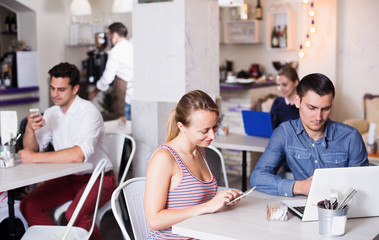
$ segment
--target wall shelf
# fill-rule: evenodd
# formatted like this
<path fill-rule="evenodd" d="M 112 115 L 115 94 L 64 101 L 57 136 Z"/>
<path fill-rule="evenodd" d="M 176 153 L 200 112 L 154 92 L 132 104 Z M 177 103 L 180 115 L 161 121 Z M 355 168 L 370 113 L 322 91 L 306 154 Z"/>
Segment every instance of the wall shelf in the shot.
<path fill-rule="evenodd" d="M 20 93 L 31 92 L 35 92 L 39 91 L 39 87 L 35 86 L 35 87 L 16 88 L 12 88 L 0 89 L 0 94 L 11 94 Z"/>
<path fill-rule="evenodd" d="M 268 39 L 267 43 L 267 47 L 269 50 L 284 51 L 289 50 L 293 50 L 295 47 L 295 33 L 294 28 L 293 13 L 289 11 L 285 11 L 281 12 L 268 12 L 267 15 L 267 28 L 268 26 L 267 33 Z M 272 46 L 272 35 L 274 26 L 276 27 L 280 26 L 280 31 L 282 31 L 286 26 L 287 30 L 287 36 L 286 43 L 287 41 L 286 47 L 282 47 L 274 48 Z"/>
<path fill-rule="evenodd" d="M 259 32 L 260 21 L 254 20 L 238 20 L 234 21 L 230 21 L 222 23 L 222 38 L 219 43 L 230 44 L 255 44 L 261 42 Z"/>
<path fill-rule="evenodd" d="M 31 103 L 39 102 L 39 98 L 38 94 L 35 93 L 39 91 L 39 87 L 26 87 L 24 88 L 16 88 L 0 89 L 0 95 L 2 96 L 0 99 L 0 106 L 6 106 Z"/>

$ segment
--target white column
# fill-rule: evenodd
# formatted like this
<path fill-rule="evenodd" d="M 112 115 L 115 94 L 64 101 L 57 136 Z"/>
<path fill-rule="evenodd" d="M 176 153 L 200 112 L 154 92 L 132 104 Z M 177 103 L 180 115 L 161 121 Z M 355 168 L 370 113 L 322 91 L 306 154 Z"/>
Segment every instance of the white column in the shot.
<path fill-rule="evenodd" d="M 165 142 L 166 135 L 166 124 L 168 115 L 182 95 L 191 90 L 200 89 L 206 92 L 211 96 L 215 98 L 219 96 L 219 74 L 218 70 L 219 54 L 219 33 L 218 0 L 179 0 L 139 4 L 138 0 L 134 0 L 133 17 L 133 43 L 135 51 L 135 98 L 132 103 L 132 131 L 137 143 L 136 157 L 133 161 L 133 176 L 145 176 L 148 162 L 155 149 Z"/>

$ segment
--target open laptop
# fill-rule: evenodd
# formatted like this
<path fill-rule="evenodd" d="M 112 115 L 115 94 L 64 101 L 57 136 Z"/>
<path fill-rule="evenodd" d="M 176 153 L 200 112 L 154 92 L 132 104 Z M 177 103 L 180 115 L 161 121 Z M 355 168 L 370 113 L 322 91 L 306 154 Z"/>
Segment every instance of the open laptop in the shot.
<path fill-rule="evenodd" d="M 266 112 L 257 111 L 249 110 L 242 110 L 242 114 L 245 132 L 248 135 L 263 137 L 267 137 L 270 138 L 273 132 L 272 123 L 270 113 Z"/>
<path fill-rule="evenodd" d="M 336 190 L 338 194 L 343 196 L 348 190 L 350 188 L 356 189 L 357 191 L 349 208 L 348 213 L 348 218 L 364 217 L 379 216 L 379 191 L 377 186 L 379 181 L 379 166 L 369 166 L 365 167 L 356 167 L 330 168 L 316 169 L 314 173 L 311 186 L 308 197 L 303 199 L 286 199 L 285 202 L 291 212 L 300 217 L 304 221 L 318 221 L 318 213 L 317 204 L 319 201 L 331 198 L 331 190 Z M 302 206 L 304 210 L 303 214 L 299 211 Z"/>

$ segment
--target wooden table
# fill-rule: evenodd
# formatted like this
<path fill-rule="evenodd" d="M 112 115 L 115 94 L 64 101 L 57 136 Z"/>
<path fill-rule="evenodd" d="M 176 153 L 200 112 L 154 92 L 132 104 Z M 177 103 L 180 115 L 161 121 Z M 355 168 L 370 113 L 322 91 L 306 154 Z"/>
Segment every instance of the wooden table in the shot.
<path fill-rule="evenodd" d="M 9 235 L 10 239 L 14 239 L 15 234 L 14 223 L 14 201 L 13 197 L 12 190 L 17 188 L 33 184 L 60 177 L 81 172 L 87 170 L 92 169 L 92 163 L 73 163 L 55 164 L 51 163 L 41 164 L 22 164 L 20 159 L 16 159 L 14 167 L 6 168 L 0 168 L 0 192 L 4 191 L 8 191 L 9 224 Z"/>
<path fill-rule="evenodd" d="M 264 152 L 266 148 L 269 141 L 269 138 L 251 136 L 243 134 L 230 133 L 230 134 L 222 136 L 217 136 L 215 140 L 213 141 L 211 145 L 217 148 L 229 149 L 238 150 L 242 151 L 242 191 L 245 191 L 247 189 L 246 182 L 247 172 L 246 174 L 247 168 L 247 158 L 246 153 L 247 151 L 256 152 Z"/>
<path fill-rule="evenodd" d="M 266 204 L 268 199 L 273 200 L 278 200 L 286 198 L 284 197 L 272 196 L 259 192 L 254 192 L 240 201 L 239 203 L 232 207 L 226 207 L 221 211 L 216 213 L 203 215 L 191 218 L 173 226 L 173 233 L 204 240 L 209 239 L 227 240 L 236 239 L 318 239 L 330 239 L 319 234 L 319 230 L 318 221 L 310 222 L 303 222 L 298 218 L 289 213 L 287 221 L 279 222 L 266 220 Z M 364 218 L 347 219 L 345 235 L 335 239 L 373 239 L 379 232 L 378 228 L 379 224 L 379 217 Z"/>

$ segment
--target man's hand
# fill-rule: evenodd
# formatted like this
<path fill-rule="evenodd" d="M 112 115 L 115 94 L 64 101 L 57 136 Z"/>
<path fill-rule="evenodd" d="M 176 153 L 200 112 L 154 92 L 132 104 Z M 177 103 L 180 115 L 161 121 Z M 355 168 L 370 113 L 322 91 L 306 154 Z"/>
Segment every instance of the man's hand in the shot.
<path fill-rule="evenodd" d="M 29 131 L 35 132 L 34 131 L 39 129 L 43 127 L 45 123 L 45 121 L 42 116 L 37 113 L 32 113 L 28 115 L 28 120 L 26 128 Z"/>
<path fill-rule="evenodd" d="M 312 181 L 313 176 L 312 176 L 308 178 L 308 179 L 300 181 L 296 181 L 293 187 L 293 193 L 297 195 L 299 194 L 304 195 L 308 195 L 309 193 L 310 188 Z"/>
<path fill-rule="evenodd" d="M 32 149 L 26 148 L 24 149 L 19 151 L 18 153 L 20 157 L 20 158 L 24 164 L 34 163 L 34 159 L 36 155 L 36 153 L 31 150 Z"/>

